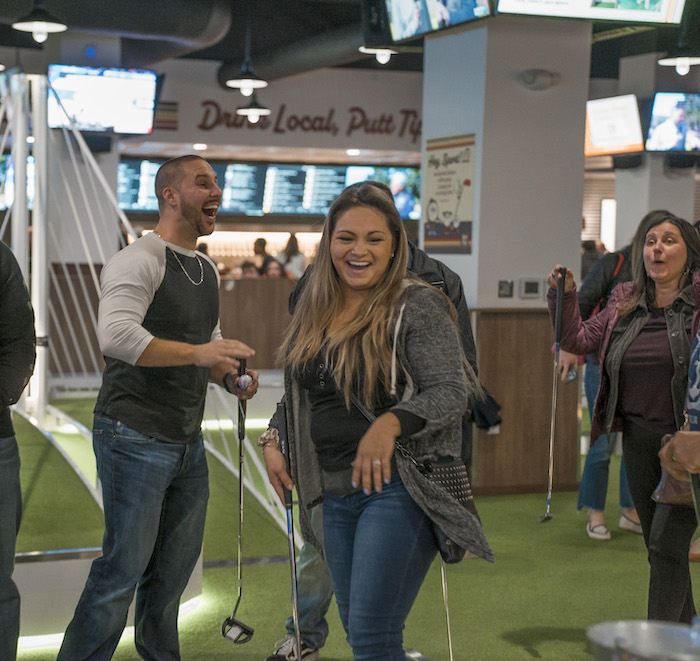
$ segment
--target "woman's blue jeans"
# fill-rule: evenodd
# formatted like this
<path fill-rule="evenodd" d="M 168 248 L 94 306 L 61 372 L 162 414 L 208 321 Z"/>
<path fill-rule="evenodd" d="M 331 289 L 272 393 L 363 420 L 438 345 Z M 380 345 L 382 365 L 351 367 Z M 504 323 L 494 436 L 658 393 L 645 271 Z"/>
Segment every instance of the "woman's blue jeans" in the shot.
<path fill-rule="evenodd" d="M 437 551 L 431 522 L 407 492 L 398 475 L 394 473 L 390 485 L 385 485 L 381 493 L 371 492 L 368 496 L 361 492 L 344 497 L 325 495 L 323 509 L 325 548 L 341 619 L 356 661 L 404 661 L 403 630 L 406 619 Z"/>
<path fill-rule="evenodd" d="M 590 447 L 586 458 L 579 488 L 577 509 L 586 508 L 601 511 L 605 510 L 608 481 L 610 458 L 615 449 L 616 439 L 616 434 L 603 434 Z M 592 419 L 594 405 L 598 390 L 600 377 L 599 365 L 595 364 L 589 354 L 586 358 L 586 366 L 584 384 L 589 413 Z M 634 507 L 628 484 L 623 456 L 621 461 L 619 483 L 619 506 L 624 509 L 630 509 Z"/>
<path fill-rule="evenodd" d="M 126 622 L 128 608 L 137 587 L 135 614 L 135 644 L 140 657 L 149 661 L 175 661 L 180 659 L 177 626 L 179 601 L 200 554 L 209 489 L 206 457 L 202 439 L 191 445 L 167 443 L 141 434 L 106 416 L 97 414 L 94 421 L 93 442 L 103 494 L 105 525 L 102 556 L 94 561 L 73 619 L 69 625 L 58 657 L 59 661 L 106 660 L 111 659 Z"/>
<path fill-rule="evenodd" d="M 20 459 L 16 439 L 13 437 L 0 438 L 0 660 L 14 661 L 16 657 L 20 615 L 20 597 L 16 586 L 12 578 L 14 567 L 15 547 L 16 539 L 20 524 L 22 511 L 22 504 L 20 484 Z"/>

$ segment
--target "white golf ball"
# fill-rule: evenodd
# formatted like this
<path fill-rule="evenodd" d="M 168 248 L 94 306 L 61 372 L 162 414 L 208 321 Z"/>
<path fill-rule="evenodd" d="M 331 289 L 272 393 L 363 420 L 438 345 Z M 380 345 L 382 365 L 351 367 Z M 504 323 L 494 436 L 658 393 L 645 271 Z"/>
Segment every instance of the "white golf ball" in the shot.
<path fill-rule="evenodd" d="M 241 376 L 240 375 L 237 386 L 243 390 L 247 390 L 247 389 L 253 381 L 252 376 L 245 374 Z"/>

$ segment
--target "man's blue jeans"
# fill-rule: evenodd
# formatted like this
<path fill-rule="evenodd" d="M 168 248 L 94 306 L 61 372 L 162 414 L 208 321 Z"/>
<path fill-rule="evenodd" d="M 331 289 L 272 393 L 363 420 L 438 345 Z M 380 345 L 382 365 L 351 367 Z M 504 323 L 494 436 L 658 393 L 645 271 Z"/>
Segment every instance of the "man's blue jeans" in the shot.
<path fill-rule="evenodd" d="M 327 621 L 325 617 L 333 596 L 333 588 L 327 563 L 312 544 L 305 542 L 299 554 L 297 561 L 297 571 L 300 633 L 303 642 L 311 648 L 318 649 L 324 645 L 329 631 Z M 310 520 L 314 533 L 319 541 L 323 545 L 323 506 L 319 504 L 310 509 Z M 288 616 L 285 626 L 287 637 L 295 637 L 294 616 Z"/>
<path fill-rule="evenodd" d="M 577 509 L 586 508 L 604 512 L 607 492 L 610 458 L 616 445 L 616 434 L 603 434 L 590 447 L 586 458 L 579 488 Z M 589 354 L 586 358 L 586 366 L 584 384 L 589 413 L 592 419 L 594 405 L 599 386 L 600 374 L 599 365 L 595 364 Z M 624 509 L 630 509 L 634 507 L 628 484 L 623 456 L 621 461 L 619 483 L 619 506 Z"/>
<path fill-rule="evenodd" d="M 20 459 L 15 437 L 0 438 L 0 660 L 14 661 L 16 657 L 20 614 L 20 597 L 16 586 L 12 578 L 14 567 L 15 545 L 21 519 L 22 509 L 20 482 Z"/>
<path fill-rule="evenodd" d="M 97 414 L 94 421 L 93 442 L 103 494 L 105 521 L 102 556 L 94 561 L 73 619 L 69 625 L 58 657 L 59 661 L 106 660 L 111 659 L 125 625 L 128 609 L 137 586 L 135 614 L 135 643 L 139 655 L 148 661 L 174 661 L 180 659 L 177 626 L 179 601 L 200 554 L 209 489 L 206 457 L 202 439 L 192 445 L 167 443 L 145 436 L 106 416 Z"/>
<path fill-rule="evenodd" d="M 345 497 L 325 495 L 323 509 L 325 548 L 341 619 L 356 661 L 406 661 L 403 645 L 403 630 L 406 619 L 437 551 L 432 525 L 429 519 L 407 492 L 398 474 L 393 474 L 390 485 L 385 485 L 381 493 L 372 492 L 367 496 L 362 491 Z"/>

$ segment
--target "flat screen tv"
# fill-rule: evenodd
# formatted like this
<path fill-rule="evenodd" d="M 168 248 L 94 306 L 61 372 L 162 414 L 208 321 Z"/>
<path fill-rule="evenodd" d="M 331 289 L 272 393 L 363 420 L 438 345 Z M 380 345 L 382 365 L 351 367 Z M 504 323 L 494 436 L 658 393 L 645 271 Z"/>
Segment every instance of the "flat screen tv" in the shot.
<path fill-rule="evenodd" d="M 650 123 L 645 146 L 647 151 L 662 152 L 700 152 L 700 94 L 673 93 L 659 92 L 654 95 Z"/>
<path fill-rule="evenodd" d="M 498 0 L 496 12 L 501 13 L 591 19 L 640 23 L 677 24 L 681 22 L 685 0 L 650 0 L 638 3 L 634 0 L 546 0 Z"/>
<path fill-rule="evenodd" d="M 385 166 L 356 166 L 317 164 L 250 163 L 214 161 L 212 165 L 222 190 L 221 214 L 240 214 L 249 216 L 276 215 L 306 215 L 325 216 L 333 201 L 347 185 L 371 179 L 386 184 L 392 191 L 400 215 L 405 218 L 419 218 L 421 210 L 420 201 L 420 172 L 418 168 Z M 155 175 L 164 159 L 122 159 L 118 166 L 117 197 L 121 210 L 137 212 L 158 212 L 158 207 L 154 191 Z"/>
<path fill-rule="evenodd" d="M 57 64 L 51 64 L 48 68 L 48 79 L 50 86 L 48 97 L 48 123 L 51 128 L 69 127 L 66 112 L 80 131 L 99 132 L 111 132 L 121 134 L 150 134 L 153 128 L 157 83 L 157 76 L 153 71 L 87 67 Z"/>
<path fill-rule="evenodd" d="M 4 210 L 11 207 L 15 198 L 15 173 L 12 155 L 8 153 L 0 156 L 0 210 Z M 34 184 L 35 180 L 34 169 L 34 157 L 30 154 L 27 158 L 26 174 L 27 178 L 27 200 L 29 209 L 33 209 L 34 195 Z"/>
<path fill-rule="evenodd" d="M 491 14 L 489 0 L 385 0 L 391 35 L 394 42 L 399 42 L 481 18 Z"/>
<path fill-rule="evenodd" d="M 611 155 L 643 152 L 644 144 L 638 102 L 634 94 L 591 100 L 586 103 L 585 156 Z"/>

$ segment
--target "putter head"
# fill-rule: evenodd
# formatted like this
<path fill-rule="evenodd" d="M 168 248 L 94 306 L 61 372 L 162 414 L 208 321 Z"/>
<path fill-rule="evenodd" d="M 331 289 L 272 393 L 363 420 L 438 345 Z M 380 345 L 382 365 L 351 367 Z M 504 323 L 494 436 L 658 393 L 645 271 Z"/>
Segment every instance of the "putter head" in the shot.
<path fill-rule="evenodd" d="M 241 622 L 232 617 L 225 619 L 222 625 L 222 636 L 235 644 L 242 644 L 248 642 L 252 637 L 254 632 L 253 628 L 249 627 Z"/>
<path fill-rule="evenodd" d="M 546 522 L 552 519 L 552 514 L 548 512 L 543 515 L 537 519 L 537 522 Z"/>

